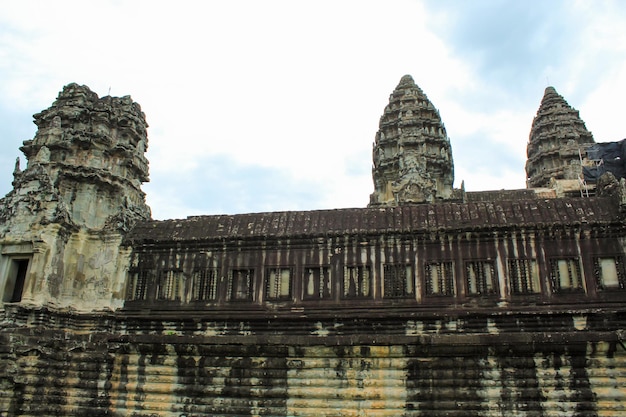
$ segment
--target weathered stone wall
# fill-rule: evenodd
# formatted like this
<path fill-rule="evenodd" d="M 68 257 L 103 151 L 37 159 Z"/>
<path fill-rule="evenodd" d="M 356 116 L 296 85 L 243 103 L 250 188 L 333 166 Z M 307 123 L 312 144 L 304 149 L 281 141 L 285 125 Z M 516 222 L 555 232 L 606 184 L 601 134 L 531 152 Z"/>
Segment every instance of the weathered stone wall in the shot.
<path fill-rule="evenodd" d="M 121 314 L 84 315 L 46 310 L 28 310 L 10 307 L 3 318 L 14 323 L 0 330 L 0 414 L 8 416 L 226 416 L 230 415 L 283 416 L 471 416 L 494 417 L 527 416 L 620 416 L 626 414 L 626 351 L 622 341 L 626 312 L 622 309 L 611 312 L 572 311 L 563 313 L 451 314 L 417 314 L 389 319 L 375 319 L 366 317 L 311 319 L 294 314 L 292 318 L 237 321 L 213 320 L 208 312 L 182 317 L 125 316 Z"/>
<path fill-rule="evenodd" d="M 127 309 L 161 311 L 169 309 L 210 309 L 232 315 L 268 308 L 279 310 L 301 309 L 305 312 L 331 310 L 375 309 L 384 315 L 388 307 L 431 308 L 435 306 L 458 309 L 491 306 L 503 311 L 514 305 L 583 305 L 626 301 L 626 272 L 624 265 L 623 225 L 616 200 L 595 197 L 591 199 L 539 200 L 521 204 L 513 202 L 459 204 L 445 203 L 429 206 L 323 211 L 315 213 L 261 213 L 246 215 L 196 217 L 184 220 L 140 223 L 127 237 L 125 244 L 133 247 L 125 305 Z"/>
<path fill-rule="evenodd" d="M 0 284 L 5 291 L 5 302 L 19 302 L 35 306 L 49 305 L 64 306 L 86 311 L 107 308 L 118 308 L 122 306 L 130 257 L 130 249 L 121 247 L 122 236 L 117 233 L 95 233 L 81 230 L 69 235 L 64 234 L 56 227 L 48 227 L 45 232 L 40 233 L 35 244 L 24 243 L 20 245 L 8 244 L 0 245 L 2 252 L 0 259 L 0 273 L 2 277 L 7 278 L 7 271 L 15 259 L 27 259 L 29 264 L 20 300 L 11 300 L 7 283 L 0 279 Z"/>
<path fill-rule="evenodd" d="M 39 129 L 33 139 L 24 141 L 22 148 L 28 164 L 23 171 L 17 161 L 14 174 L 13 190 L 0 200 L 0 295 L 3 302 L 20 302 L 35 306 L 50 305 L 85 310 L 121 307 L 130 250 L 120 247 L 124 234 L 139 220 L 150 219 L 150 212 L 140 185 L 148 179 L 148 162 L 144 155 L 147 147 L 147 124 L 139 106 L 129 97 L 99 97 L 85 86 L 70 84 L 65 87 L 51 107 L 33 116 Z"/>
<path fill-rule="evenodd" d="M 147 178 L 145 117 L 131 98 L 99 98 L 85 86 L 68 85 L 51 108 L 35 116 L 39 133 L 22 147 L 29 164 L 24 171 L 16 164 L 14 190 L 0 201 L 0 416 L 126 416 L 130 417 L 259 416 L 588 417 L 626 415 L 626 332 L 626 231 L 624 227 L 624 184 L 604 186 L 603 197 L 564 199 L 552 190 L 469 194 L 452 190 L 453 171 L 450 146 L 438 113 L 410 77 L 403 77 L 386 108 L 374 148 L 374 208 L 191 217 L 185 220 L 152 221 L 140 186 Z M 546 114 L 537 137 L 550 133 L 550 114 Z M 551 147 L 529 145 L 529 151 L 553 152 Z"/>

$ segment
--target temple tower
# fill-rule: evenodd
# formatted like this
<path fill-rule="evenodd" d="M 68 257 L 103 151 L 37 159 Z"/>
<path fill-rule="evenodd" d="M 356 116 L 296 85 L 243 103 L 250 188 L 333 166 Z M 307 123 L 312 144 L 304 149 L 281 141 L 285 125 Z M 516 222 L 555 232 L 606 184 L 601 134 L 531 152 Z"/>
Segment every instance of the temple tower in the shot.
<path fill-rule="evenodd" d="M 25 302 L 38 305 L 49 304 L 80 308 L 111 307 L 111 299 L 122 297 L 124 272 L 119 244 L 124 234 L 138 220 L 152 217 L 140 184 L 148 180 L 148 162 L 144 155 L 147 147 L 147 123 L 139 105 L 129 97 L 99 97 L 86 86 L 70 84 L 65 87 L 51 107 L 33 116 L 38 130 L 33 140 L 25 140 L 21 149 L 27 160 L 27 167 L 22 171 L 18 159 L 14 173 L 13 190 L 0 201 L 0 292 L 3 302 Z"/>
<path fill-rule="evenodd" d="M 527 148 L 527 161 L 526 165 L 527 187 L 532 188 L 549 187 L 552 180 L 580 180 L 582 172 L 580 156 L 585 144 L 594 143 L 593 135 L 587 129 L 577 110 L 571 107 L 562 96 L 558 94 L 553 87 L 547 87 L 536 115 L 533 121 Z"/>
<path fill-rule="evenodd" d="M 404 75 L 393 92 L 381 118 L 373 147 L 373 170 L 374 191 L 370 197 L 370 206 L 395 206 L 410 203 L 429 203 L 452 198 L 454 174 L 451 146 L 439 113 L 424 93 L 415 83 L 411 75 Z"/>

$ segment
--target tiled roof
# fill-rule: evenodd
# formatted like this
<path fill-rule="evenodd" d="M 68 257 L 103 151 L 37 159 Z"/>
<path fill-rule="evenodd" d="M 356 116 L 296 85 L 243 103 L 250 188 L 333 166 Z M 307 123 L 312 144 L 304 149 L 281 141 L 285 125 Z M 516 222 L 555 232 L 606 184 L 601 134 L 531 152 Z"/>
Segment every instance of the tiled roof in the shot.
<path fill-rule="evenodd" d="M 618 206 L 610 199 L 594 197 L 590 198 L 534 199 L 514 201 L 504 201 L 425 204 L 380 208 L 362 208 L 304 211 L 292 211 L 226 215 L 193 216 L 186 219 L 139 222 L 126 237 L 126 242 L 158 242 L 203 241 L 263 237 L 293 237 L 394 232 L 399 233 L 413 233 L 439 231 L 500 229 L 510 227 L 589 224 L 607 224 L 620 221 Z"/>

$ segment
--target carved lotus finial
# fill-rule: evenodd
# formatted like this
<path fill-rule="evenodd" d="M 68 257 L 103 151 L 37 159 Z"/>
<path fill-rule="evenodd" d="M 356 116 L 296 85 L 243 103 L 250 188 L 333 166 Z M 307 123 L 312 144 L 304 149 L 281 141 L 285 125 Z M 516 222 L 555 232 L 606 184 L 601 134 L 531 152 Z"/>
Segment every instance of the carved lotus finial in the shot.
<path fill-rule="evenodd" d="M 409 86 L 416 85 L 412 76 L 407 74 L 402 77 L 398 86 L 398 87 L 403 86 Z"/>

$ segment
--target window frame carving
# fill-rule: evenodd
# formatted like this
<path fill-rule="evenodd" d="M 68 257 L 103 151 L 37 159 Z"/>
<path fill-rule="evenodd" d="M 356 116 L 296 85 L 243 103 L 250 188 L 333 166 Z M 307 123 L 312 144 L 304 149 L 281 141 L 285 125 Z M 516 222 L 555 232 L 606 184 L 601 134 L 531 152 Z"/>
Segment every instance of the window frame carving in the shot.
<path fill-rule="evenodd" d="M 370 299 L 373 295 L 373 283 L 372 266 L 365 264 L 357 264 L 353 265 L 345 265 L 343 269 L 342 290 L 342 299 Z M 366 288 L 366 292 L 362 291 Z"/>
<path fill-rule="evenodd" d="M 569 257 L 552 257 L 547 260 L 550 268 L 550 280 L 552 288 L 552 292 L 556 294 L 563 294 L 575 292 L 580 292 L 584 291 L 584 279 L 582 274 L 582 270 L 579 257 L 575 256 Z M 561 277 L 562 267 L 558 264 L 561 262 L 567 262 L 567 271 L 568 277 Z M 571 284 L 569 287 L 562 286 L 563 278 L 567 278 Z M 573 284 L 575 280 L 577 284 Z"/>
<path fill-rule="evenodd" d="M 464 261 L 464 274 L 466 289 L 466 295 L 470 297 L 493 296 L 498 295 L 498 274 L 496 261 L 491 259 L 472 259 Z M 472 286 L 472 277 L 475 277 L 475 284 Z M 476 287 L 476 291 L 472 292 L 472 287 Z"/>
<path fill-rule="evenodd" d="M 394 299 L 403 298 L 410 298 L 415 297 L 415 282 L 413 265 L 410 263 L 389 263 L 383 265 L 383 290 L 384 298 L 390 298 Z"/>
<path fill-rule="evenodd" d="M 255 268 L 232 268 L 229 272 L 229 284 L 228 291 L 229 301 L 234 302 L 254 302 L 254 284 Z M 239 285 L 239 279 L 241 274 L 245 274 L 246 285 L 243 286 Z M 243 292 L 244 288 L 246 292 L 244 297 L 240 296 Z"/>
<path fill-rule="evenodd" d="M 456 293 L 455 288 L 455 279 L 454 262 L 450 260 L 446 260 L 444 261 L 429 261 L 424 264 L 425 283 L 424 290 L 426 297 L 454 297 Z M 433 284 L 433 268 L 437 268 L 435 272 L 437 276 L 436 287 Z"/>
<path fill-rule="evenodd" d="M 594 276 L 598 290 L 603 291 L 617 290 L 620 291 L 626 289 L 626 272 L 624 262 L 624 257 L 621 255 L 610 255 L 608 256 L 593 256 L 593 262 Z M 615 265 L 616 281 L 618 285 L 612 286 L 607 286 L 603 279 L 602 268 L 602 264 L 600 260 L 608 260 L 613 258 Z"/>
<path fill-rule="evenodd" d="M 284 267 L 276 266 L 274 267 L 267 267 L 265 271 L 266 272 L 265 279 L 265 300 L 270 301 L 283 301 L 292 299 L 293 279 L 293 267 Z M 286 271 L 287 277 L 286 283 L 288 291 L 284 292 L 283 284 L 285 284 L 283 275 Z"/>
<path fill-rule="evenodd" d="M 195 268 L 192 272 L 191 278 L 192 288 L 191 301 L 217 301 L 219 294 L 219 268 Z"/>
<path fill-rule="evenodd" d="M 144 301 L 148 299 L 148 288 L 150 283 L 155 275 L 154 271 L 150 269 L 131 269 L 128 274 L 129 278 L 127 286 L 126 301 Z"/>
<path fill-rule="evenodd" d="M 309 301 L 310 300 L 326 300 L 333 299 L 333 288 L 331 270 L 329 265 L 309 265 L 303 267 L 303 278 L 302 282 L 303 288 L 303 300 Z M 313 293 L 308 293 L 310 275 L 309 277 L 309 271 L 315 271 L 318 273 L 313 275 L 312 280 L 313 288 Z"/>
<path fill-rule="evenodd" d="M 156 299 L 160 301 L 181 301 L 182 297 L 181 293 L 184 286 L 184 274 L 182 270 L 178 269 L 164 269 L 159 271 L 157 284 Z"/>
<path fill-rule="evenodd" d="M 511 294 L 515 296 L 522 295 L 528 295 L 541 294 L 542 291 L 537 260 L 533 258 L 509 258 L 507 263 L 508 271 L 508 276 Z"/>

